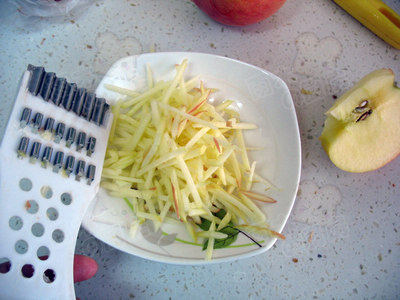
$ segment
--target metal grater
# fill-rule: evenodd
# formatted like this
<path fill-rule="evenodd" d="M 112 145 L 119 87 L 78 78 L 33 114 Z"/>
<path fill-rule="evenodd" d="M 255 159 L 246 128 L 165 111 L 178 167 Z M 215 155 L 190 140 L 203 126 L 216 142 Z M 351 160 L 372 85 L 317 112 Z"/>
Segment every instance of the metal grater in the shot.
<path fill-rule="evenodd" d="M 73 257 L 78 230 L 86 210 L 98 191 L 109 132 L 112 121 L 112 115 L 105 99 L 99 98 L 65 79 L 56 77 L 55 73 L 45 72 L 44 67 L 36 67 L 29 65 L 22 78 L 20 88 L 2 141 L 0 152 L 0 299 L 75 299 L 73 276 Z"/>

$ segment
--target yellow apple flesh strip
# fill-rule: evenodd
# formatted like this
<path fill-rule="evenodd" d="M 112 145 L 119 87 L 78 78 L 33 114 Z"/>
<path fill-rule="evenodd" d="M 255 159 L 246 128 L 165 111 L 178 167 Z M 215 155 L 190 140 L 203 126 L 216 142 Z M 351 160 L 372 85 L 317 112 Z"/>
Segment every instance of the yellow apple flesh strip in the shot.
<path fill-rule="evenodd" d="M 210 128 L 205 127 L 207 128 L 203 128 L 197 132 L 185 146 L 186 149 L 188 149 L 190 148 L 200 140 L 202 136 L 206 134 L 210 129 Z"/>
<path fill-rule="evenodd" d="M 270 197 L 253 192 L 247 191 L 240 191 L 241 193 L 254 200 L 255 200 L 267 203 L 276 203 L 277 201 Z"/>
<path fill-rule="evenodd" d="M 130 100 L 124 102 L 121 106 L 123 108 L 127 108 L 137 103 L 142 100 L 147 99 L 151 99 L 152 97 L 153 96 L 169 86 L 171 84 L 168 82 L 159 82 L 152 88 L 140 95 Z"/>
<path fill-rule="evenodd" d="M 114 175 L 110 175 L 106 174 L 103 170 L 102 177 L 103 178 L 116 179 L 125 181 L 135 183 L 143 183 L 144 181 L 145 180 L 137 178 L 122 176 Z"/>
<path fill-rule="evenodd" d="M 213 251 L 215 238 L 213 237 L 211 237 L 208 239 L 208 243 L 206 251 L 206 260 L 211 260 L 212 258 Z M 215 232 L 215 222 L 212 222 L 210 226 L 209 231 L 210 233 Z"/>
<path fill-rule="evenodd" d="M 148 87 L 149 89 L 153 88 L 154 84 L 152 71 L 150 67 L 149 63 L 146 63 L 146 69 L 147 81 Z"/>
<path fill-rule="evenodd" d="M 228 107 L 235 102 L 231 100 L 226 100 L 224 101 L 220 104 L 215 107 L 215 110 L 218 112 L 222 111 Z"/>
<path fill-rule="evenodd" d="M 182 117 L 187 119 L 193 122 L 203 126 L 208 127 L 212 129 L 216 129 L 218 128 L 211 123 L 207 121 L 205 121 L 197 117 L 195 117 L 187 113 L 183 112 L 176 108 L 169 105 L 163 103 L 159 103 L 159 106 L 166 110 L 168 110 L 182 116 Z"/>
<path fill-rule="evenodd" d="M 209 125 L 205 125 L 199 122 L 196 122 L 200 124 L 195 124 L 192 126 L 196 128 L 200 128 L 206 126 L 207 126 L 211 128 L 230 129 L 241 130 L 246 130 L 255 129 L 259 128 L 254 124 L 250 123 L 239 123 L 233 124 L 227 121 L 225 122 L 221 122 L 215 121 L 217 122 L 210 122 L 210 124 Z"/>
<path fill-rule="evenodd" d="M 112 111 L 114 116 L 113 122 L 110 130 L 109 139 L 110 143 L 113 140 L 116 126 L 118 120 L 119 112 L 120 114 L 120 109 L 122 102 L 120 101 L 118 101 L 115 106 L 112 107 Z"/>
<path fill-rule="evenodd" d="M 149 164 L 144 167 L 137 172 L 137 175 L 140 176 L 149 171 L 150 169 L 155 168 L 165 162 L 172 159 L 177 157 L 183 153 L 184 153 L 184 149 L 182 148 L 180 148 L 161 157 Z"/>
<path fill-rule="evenodd" d="M 170 97 L 172 93 L 178 84 L 187 66 L 187 59 L 185 59 L 178 68 L 177 73 L 174 79 L 164 94 L 162 99 L 160 103 L 167 104 Z"/>
<path fill-rule="evenodd" d="M 155 135 L 154 140 L 149 151 L 146 156 L 142 162 L 141 166 L 143 167 L 147 165 L 149 163 L 156 153 L 159 146 L 161 142 L 162 136 L 164 135 L 165 127 L 165 119 L 161 120 L 163 121 L 159 121 L 159 126 L 158 124 L 157 130 Z"/>
<path fill-rule="evenodd" d="M 198 237 L 208 238 L 223 239 L 227 237 L 229 235 L 220 232 L 214 231 L 202 231 L 197 234 Z"/>
<path fill-rule="evenodd" d="M 241 150 L 242 161 L 244 165 L 246 171 L 250 171 L 250 166 L 248 157 L 247 153 L 245 149 L 245 144 L 242 132 L 241 130 L 237 130 L 236 132 L 236 136 L 238 144 L 242 151 Z"/>
<path fill-rule="evenodd" d="M 140 94 L 132 90 L 126 88 L 122 88 L 111 84 L 104 84 L 105 88 L 109 90 L 120 94 L 125 95 L 132 97 L 136 97 L 140 95 Z"/>
<path fill-rule="evenodd" d="M 250 191 L 250 190 L 252 186 L 254 174 L 256 165 L 256 161 L 253 161 L 252 165 L 251 165 L 249 174 L 246 182 L 245 189 L 246 191 Z"/>
<path fill-rule="evenodd" d="M 284 240 L 285 238 L 285 236 L 281 234 L 266 227 L 262 227 L 249 225 L 243 225 L 236 225 L 236 229 L 237 228 L 246 232 L 254 233 L 254 234 L 266 237 L 272 237 L 279 238 Z"/>
<path fill-rule="evenodd" d="M 221 221 L 221 223 L 219 224 L 217 229 L 218 231 L 222 229 L 228 225 L 228 224 L 231 220 L 231 213 L 229 212 L 227 212 Z"/>

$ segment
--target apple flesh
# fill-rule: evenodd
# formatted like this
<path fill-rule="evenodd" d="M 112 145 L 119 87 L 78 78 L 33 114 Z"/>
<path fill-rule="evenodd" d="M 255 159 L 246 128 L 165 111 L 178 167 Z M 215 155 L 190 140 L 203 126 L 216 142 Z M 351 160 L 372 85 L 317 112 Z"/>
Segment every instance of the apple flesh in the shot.
<path fill-rule="evenodd" d="M 324 149 L 333 163 L 342 170 L 358 173 L 375 170 L 383 166 L 400 154 L 400 89 L 394 85 L 394 75 L 391 69 L 380 69 L 369 74 L 359 81 L 354 87 L 339 98 L 326 114 L 327 118 L 320 140 Z"/>
<path fill-rule="evenodd" d="M 192 0 L 196 5 L 213 19 L 225 25 L 240 26 L 252 24 L 265 19 L 276 12 L 285 2 L 287 0 Z"/>

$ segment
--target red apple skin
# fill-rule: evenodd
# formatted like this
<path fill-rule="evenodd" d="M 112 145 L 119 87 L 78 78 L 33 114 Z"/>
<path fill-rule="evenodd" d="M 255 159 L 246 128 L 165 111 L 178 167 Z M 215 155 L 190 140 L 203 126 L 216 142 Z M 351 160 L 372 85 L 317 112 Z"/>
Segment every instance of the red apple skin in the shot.
<path fill-rule="evenodd" d="M 285 2 L 287 0 L 192 0 L 197 6 L 215 20 L 225 25 L 240 26 L 252 24 L 265 19 L 276 12 Z"/>

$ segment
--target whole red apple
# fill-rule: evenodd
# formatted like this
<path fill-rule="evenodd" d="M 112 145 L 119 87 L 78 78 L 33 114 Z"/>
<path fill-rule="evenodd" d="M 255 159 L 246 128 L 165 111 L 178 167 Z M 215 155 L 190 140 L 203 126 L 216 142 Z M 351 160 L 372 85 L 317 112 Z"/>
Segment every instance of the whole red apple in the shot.
<path fill-rule="evenodd" d="M 219 22 L 228 25 L 239 26 L 252 24 L 260 21 L 268 17 L 274 13 L 283 5 L 286 0 L 192 0 L 200 9 L 207 13 L 210 17 Z"/>

